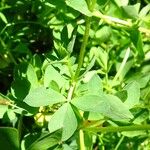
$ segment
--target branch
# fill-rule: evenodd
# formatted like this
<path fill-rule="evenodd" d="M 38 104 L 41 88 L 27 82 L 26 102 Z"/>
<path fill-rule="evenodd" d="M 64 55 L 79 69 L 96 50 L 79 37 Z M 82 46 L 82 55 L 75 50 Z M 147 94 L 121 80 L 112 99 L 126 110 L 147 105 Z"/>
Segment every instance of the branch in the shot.
<path fill-rule="evenodd" d="M 124 26 L 131 28 L 132 28 L 133 25 L 132 22 L 128 21 L 113 17 L 105 15 L 104 16 L 101 12 L 97 11 L 94 11 L 93 13 L 93 17 L 94 16 L 101 19 L 107 23 L 111 25 L 114 23 L 117 25 Z M 143 27 L 139 27 L 138 30 L 143 33 L 144 33 L 148 36 L 150 36 L 150 29 L 148 29 Z"/>
<path fill-rule="evenodd" d="M 142 130 L 150 130 L 150 125 L 132 125 L 130 126 L 126 126 L 112 127 L 104 127 L 90 128 L 85 128 L 84 130 L 95 133 L 102 132 L 116 132 L 131 131 L 135 131 L 139 130 L 137 131 Z"/>

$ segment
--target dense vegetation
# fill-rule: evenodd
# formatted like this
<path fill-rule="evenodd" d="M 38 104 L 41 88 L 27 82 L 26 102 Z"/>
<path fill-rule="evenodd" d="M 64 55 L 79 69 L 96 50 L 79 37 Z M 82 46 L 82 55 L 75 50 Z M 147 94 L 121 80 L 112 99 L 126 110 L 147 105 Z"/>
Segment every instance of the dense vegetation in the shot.
<path fill-rule="evenodd" d="M 1 0 L 0 5 L 0 149 L 3 150 L 62 150 L 122 150 L 126 149 L 133 150 L 146 150 L 150 149 L 150 64 L 150 0 Z"/>

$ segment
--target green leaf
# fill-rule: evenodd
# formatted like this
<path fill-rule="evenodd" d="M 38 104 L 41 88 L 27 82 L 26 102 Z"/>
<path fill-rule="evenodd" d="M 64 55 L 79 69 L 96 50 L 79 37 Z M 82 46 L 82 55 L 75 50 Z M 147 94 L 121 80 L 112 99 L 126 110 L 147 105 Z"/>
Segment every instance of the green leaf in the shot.
<path fill-rule="evenodd" d="M 91 94 L 98 95 L 102 93 L 103 91 L 103 87 L 102 82 L 100 78 L 95 72 L 96 71 L 92 71 L 88 72 L 84 77 L 83 80 L 83 84 L 80 84 L 77 89 L 77 95 Z"/>
<path fill-rule="evenodd" d="M 24 99 L 28 93 L 30 89 L 31 84 L 30 83 L 26 78 L 22 78 L 20 79 L 16 79 L 12 82 L 11 91 L 12 95 L 18 100 L 20 100 L 20 101 Z"/>
<path fill-rule="evenodd" d="M 122 6 L 123 14 L 127 17 L 131 18 L 132 19 L 138 19 L 138 14 L 140 6 L 140 4 L 138 3 L 135 5 Z"/>
<path fill-rule="evenodd" d="M 89 11 L 88 6 L 85 0 L 67 0 L 65 1 L 67 5 L 75 10 L 76 10 L 85 15 L 90 17 L 91 15 L 92 17 L 92 13 Z"/>
<path fill-rule="evenodd" d="M 150 9 L 150 4 L 147 5 L 141 9 L 141 10 L 139 14 L 139 15 L 141 18 L 141 20 L 143 16 L 144 17 L 149 13 Z"/>
<path fill-rule="evenodd" d="M 108 63 L 107 65 L 108 61 L 108 53 L 105 51 L 100 47 L 96 48 L 98 47 L 92 47 L 91 49 L 91 53 L 93 53 L 94 57 L 95 55 L 96 60 L 99 64 L 104 70 L 106 72 L 108 68 Z"/>
<path fill-rule="evenodd" d="M 96 31 L 95 36 L 100 42 L 105 42 L 109 40 L 112 34 L 112 31 L 110 27 L 108 26 L 102 26 L 101 28 Z"/>
<path fill-rule="evenodd" d="M 30 134 L 26 136 L 23 140 L 22 144 L 22 148 L 24 146 L 26 150 L 46 150 L 53 147 L 54 146 L 58 145 L 60 143 L 61 139 L 60 137 L 61 137 L 60 133 L 56 132 L 57 133 L 49 134 L 44 133 L 40 134 Z"/>
<path fill-rule="evenodd" d="M 131 108 L 136 105 L 139 104 L 140 92 L 140 84 L 139 86 L 138 82 L 134 81 L 131 82 L 126 85 L 128 86 L 125 86 L 124 90 L 127 90 L 127 98 L 125 102 L 125 105 L 126 103 L 129 107 L 130 108 Z"/>
<path fill-rule="evenodd" d="M 105 116 L 115 120 L 125 120 L 129 119 L 133 117 L 128 108 L 126 104 L 125 104 L 117 97 L 112 95 L 106 94 L 105 94 L 98 95 L 85 95 L 81 97 L 75 98 L 72 100 L 72 104 L 76 106 L 78 108 L 84 111 L 94 112 L 103 114 Z"/>
<path fill-rule="evenodd" d="M 70 53 L 74 52 L 73 51 L 74 46 L 76 38 L 77 31 L 77 27 L 75 27 L 73 31 L 71 39 L 67 46 L 67 51 Z"/>
<path fill-rule="evenodd" d="M 133 138 L 134 137 L 141 136 L 145 136 L 146 135 L 146 131 L 142 131 L 138 130 L 140 131 L 136 130 L 138 131 L 123 131 L 121 134 L 127 137 Z"/>
<path fill-rule="evenodd" d="M 45 87 L 49 87 L 51 81 L 55 81 L 59 86 L 60 88 L 63 87 L 66 81 L 58 71 L 51 65 L 50 65 L 46 68 L 44 76 L 44 85 Z"/>
<path fill-rule="evenodd" d="M 145 88 L 148 83 L 149 83 L 150 79 L 150 73 L 148 72 L 139 72 L 135 73 L 131 75 L 130 76 L 128 80 L 127 81 L 128 83 L 134 81 L 138 82 L 138 83 L 140 86 L 140 88 Z"/>
<path fill-rule="evenodd" d="M 65 104 L 58 109 L 54 114 L 50 120 L 48 124 L 48 128 L 51 133 L 57 130 L 62 129 L 62 141 L 64 141 L 71 137 L 77 128 L 77 120 L 73 110 L 70 104 L 68 103 Z"/>
<path fill-rule="evenodd" d="M 68 29 L 66 25 L 65 25 L 62 30 L 61 33 L 61 40 L 64 47 L 66 48 L 69 40 L 68 35 Z"/>
<path fill-rule="evenodd" d="M 66 7 L 64 0 L 55 0 L 57 1 L 52 0 L 48 0 L 47 2 L 49 5 L 49 3 L 54 7 L 58 8 L 60 10 L 61 9 L 65 9 Z"/>
<path fill-rule="evenodd" d="M 27 69 L 26 76 L 27 74 L 27 78 L 31 85 L 31 89 L 34 89 L 38 87 L 38 81 L 37 76 L 35 70 L 31 64 L 29 64 Z"/>
<path fill-rule="evenodd" d="M 126 6 L 129 2 L 129 0 L 114 0 L 120 8 L 120 6 Z"/>
<path fill-rule="evenodd" d="M 132 67 L 134 63 L 134 60 L 130 60 L 128 61 L 127 61 L 120 75 L 119 76 L 119 80 L 122 81 L 126 75 L 130 70 Z M 121 63 L 118 62 L 116 65 L 116 70 L 118 71 L 120 67 Z"/>
<path fill-rule="evenodd" d="M 37 88 L 33 90 L 32 89 L 26 97 L 25 96 L 24 102 L 28 104 L 30 106 L 34 107 L 38 107 L 42 106 L 51 105 L 61 102 L 65 101 L 65 97 L 58 92 L 53 90 L 54 89 L 47 89 L 44 87 L 40 87 L 38 88 Z"/>
<path fill-rule="evenodd" d="M 8 22 L 4 14 L 0 12 L 0 17 L 5 24 L 9 23 Z"/>
<path fill-rule="evenodd" d="M 143 59 L 144 58 L 144 54 L 143 45 L 141 34 L 138 30 L 137 28 L 136 28 L 132 30 L 130 34 L 131 40 L 133 43 L 137 51 L 137 56 L 138 54 L 139 59 Z"/>
<path fill-rule="evenodd" d="M 19 142 L 18 131 L 14 128 L 4 127 L 0 127 L 0 148 L 3 150 L 7 149 L 8 150 L 19 150 Z"/>
<path fill-rule="evenodd" d="M 69 145 L 65 144 L 63 144 L 63 150 L 73 150 Z"/>
<path fill-rule="evenodd" d="M 3 118 L 3 116 L 8 109 L 8 106 L 6 105 L 0 105 L 0 118 Z"/>

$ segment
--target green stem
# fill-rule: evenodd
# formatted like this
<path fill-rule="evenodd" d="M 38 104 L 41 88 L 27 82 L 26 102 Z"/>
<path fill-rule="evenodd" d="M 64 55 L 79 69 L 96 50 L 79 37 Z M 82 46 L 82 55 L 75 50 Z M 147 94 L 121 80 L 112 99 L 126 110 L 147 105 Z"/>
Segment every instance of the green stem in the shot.
<path fill-rule="evenodd" d="M 124 139 L 124 136 L 122 136 L 116 146 L 114 150 L 118 150 L 119 147 Z"/>
<path fill-rule="evenodd" d="M 88 40 L 90 28 L 90 24 L 91 18 L 87 17 L 86 18 L 86 22 L 85 31 L 82 44 L 81 47 L 79 55 L 78 64 L 78 65 L 77 69 L 75 73 L 74 80 L 76 81 L 80 73 L 81 68 L 83 63 L 85 51 Z"/>
<path fill-rule="evenodd" d="M 74 81 L 70 87 L 70 88 L 68 92 L 67 100 L 70 101 L 71 101 L 74 91 L 76 85 Z"/>
<path fill-rule="evenodd" d="M 85 150 L 84 139 L 84 135 L 83 130 L 81 130 L 79 131 L 80 143 L 80 150 Z"/>
<path fill-rule="evenodd" d="M 125 66 L 130 54 L 130 49 L 129 47 L 126 51 L 125 56 L 122 62 L 118 71 L 113 80 L 113 84 L 114 83 L 116 82 L 118 78 L 121 74 Z"/>
<path fill-rule="evenodd" d="M 105 15 L 104 16 L 101 12 L 97 11 L 94 11 L 93 13 L 93 17 L 94 16 L 101 19 L 105 22 L 113 26 L 114 25 L 122 28 L 126 26 L 126 27 L 131 28 L 132 28 L 133 24 L 131 22 L 117 18 Z M 148 36 L 150 36 L 150 29 L 145 28 L 141 27 L 139 27 L 138 30 L 143 33 L 144 33 Z"/>
<path fill-rule="evenodd" d="M 107 127 L 93 128 L 85 128 L 86 131 L 92 132 L 96 133 L 95 132 L 97 133 L 98 132 L 115 132 L 130 131 L 145 130 L 150 130 L 150 125 L 133 125 L 131 126 L 127 126 L 113 127 Z"/>

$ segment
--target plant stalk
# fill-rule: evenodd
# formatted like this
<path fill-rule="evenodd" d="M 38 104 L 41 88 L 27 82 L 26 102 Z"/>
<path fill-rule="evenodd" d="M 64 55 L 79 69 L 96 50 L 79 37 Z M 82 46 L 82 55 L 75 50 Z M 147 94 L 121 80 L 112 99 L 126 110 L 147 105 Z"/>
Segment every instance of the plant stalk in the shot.
<path fill-rule="evenodd" d="M 121 74 L 125 66 L 130 54 L 130 49 L 129 47 L 126 51 L 125 56 L 122 62 L 118 71 L 113 80 L 113 83 L 117 81 L 118 78 Z"/>
<path fill-rule="evenodd" d="M 95 133 L 96 131 L 96 133 L 101 132 L 116 132 L 131 131 L 146 130 L 150 130 L 150 125 L 134 125 L 130 126 L 126 126 L 112 127 L 103 127 L 97 128 L 99 127 L 95 128 L 85 128 L 84 130 Z"/>
<path fill-rule="evenodd" d="M 91 18 L 87 17 L 86 16 L 86 21 L 85 32 L 83 37 L 83 41 L 81 47 L 79 55 L 78 64 L 78 65 L 77 69 L 75 73 L 74 80 L 76 81 L 80 73 L 81 68 L 83 63 L 85 51 L 86 49 L 86 47 L 88 40 L 90 28 L 90 24 Z"/>
<path fill-rule="evenodd" d="M 81 130 L 79 131 L 80 141 L 80 150 L 87 150 L 85 149 L 84 140 L 84 135 L 83 130 Z"/>
<path fill-rule="evenodd" d="M 111 25 L 115 23 L 115 25 L 119 25 L 121 27 L 125 26 L 129 28 L 132 28 L 133 24 L 131 22 L 117 18 L 105 15 L 104 16 L 101 12 L 97 11 L 95 11 L 93 12 L 93 16 L 94 16 L 101 19 L 105 22 Z M 143 33 L 147 35 L 148 36 L 150 36 L 150 29 L 145 28 L 141 27 L 139 27 L 138 30 Z"/>

